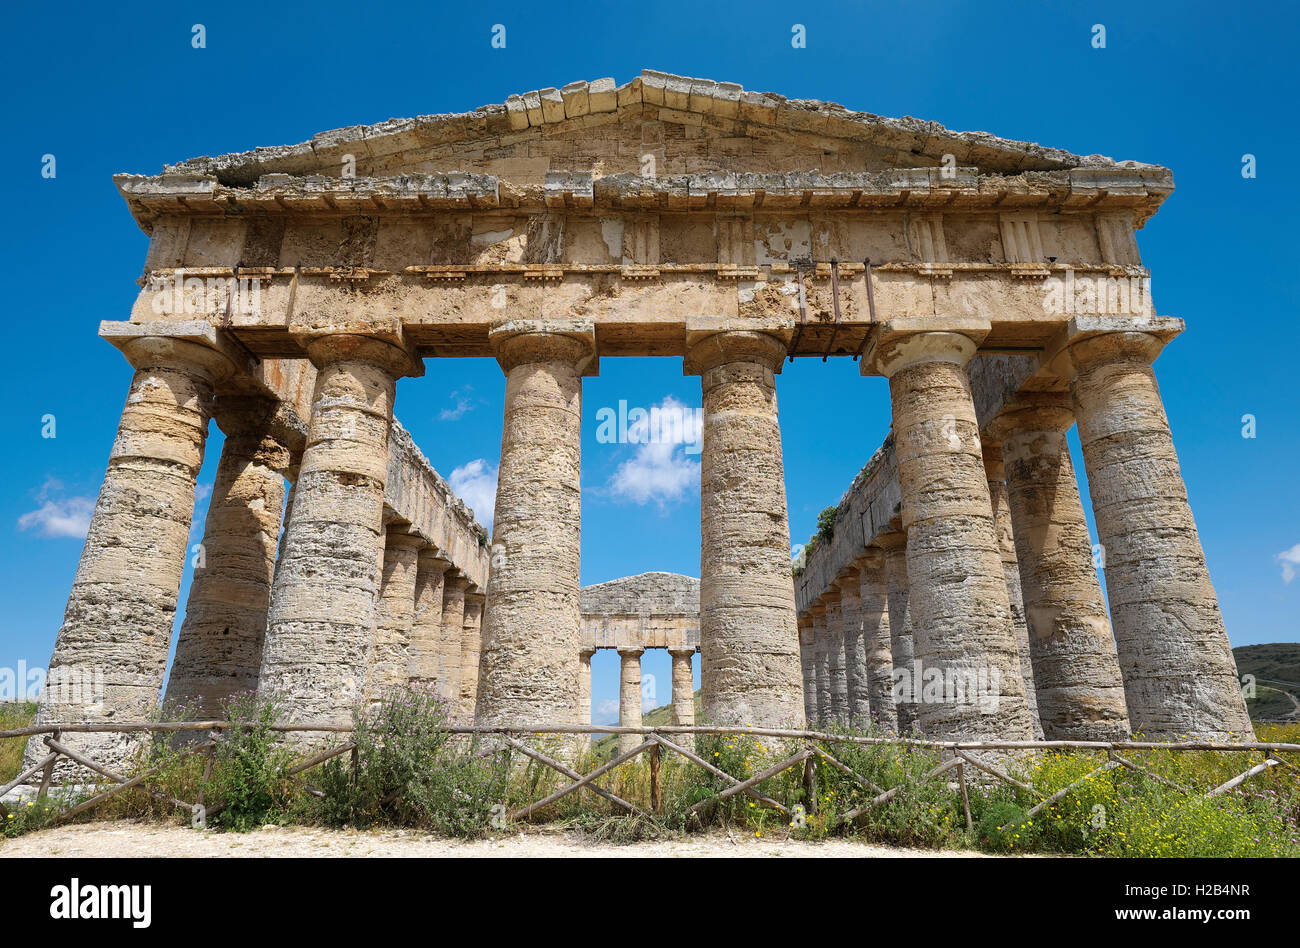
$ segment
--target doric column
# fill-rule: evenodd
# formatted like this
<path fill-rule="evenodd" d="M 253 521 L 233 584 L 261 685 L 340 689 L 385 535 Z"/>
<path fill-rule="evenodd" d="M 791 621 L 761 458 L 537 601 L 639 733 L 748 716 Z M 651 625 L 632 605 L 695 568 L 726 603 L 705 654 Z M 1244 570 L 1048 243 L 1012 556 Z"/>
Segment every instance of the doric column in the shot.
<path fill-rule="evenodd" d="M 1040 739 L 1045 735 L 1039 714 L 1021 580 L 1016 553 L 1016 544 L 1011 513 L 1008 502 L 1002 451 L 999 444 L 985 440 L 982 445 L 983 458 L 1001 559 L 1008 591 L 1009 603 L 1019 656 L 1020 667 L 1025 685 L 1026 699 L 1033 725 L 1035 738 Z"/>
<path fill-rule="evenodd" d="M 703 400 L 701 479 L 701 567 L 700 618 L 703 710 L 710 724 L 801 725 L 803 712 L 793 587 L 790 572 L 788 519 L 774 378 L 787 351 L 783 340 L 763 332 L 725 331 L 689 335 L 684 371 L 701 376 Z"/>
<path fill-rule="evenodd" d="M 919 331 L 934 323 L 924 319 L 894 320 L 878 328 L 862 373 L 885 375 L 889 380 L 901 495 L 901 521 L 908 534 L 906 549 L 916 659 L 925 674 L 941 673 L 946 683 L 941 701 L 923 700 L 919 707 L 919 728 L 929 736 L 951 739 L 1003 738 L 1030 739 L 1033 735 L 981 451 L 975 411 L 964 367 L 989 327 L 986 321 L 961 320 L 961 331 Z"/>
<path fill-rule="evenodd" d="M 912 626 L 910 617 L 906 554 L 906 534 L 900 530 L 878 536 L 874 542 L 884 551 L 890 637 L 894 684 L 891 690 L 900 736 L 910 733 L 916 725 L 918 693 L 914 693 L 912 685 L 917 684 L 914 672 L 914 647 Z"/>
<path fill-rule="evenodd" d="M 146 335 L 119 344 L 135 370 L 50 662 L 46 685 L 39 699 L 37 722 L 100 722 L 144 720 L 157 705 L 165 669 L 194 508 L 196 478 L 202 462 L 215 382 L 233 368 L 218 352 L 192 342 Z M 127 734 L 68 734 L 67 743 L 105 766 L 119 765 L 140 743 Z M 49 750 L 35 737 L 26 749 L 29 766 L 44 757 Z"/>
<path fill-rule="evenodd" d="M 827 643 L 827 672 L 830 691 L 829 722 L 846 723 L 848 715 L 847 671 L 845 666 L 844 623 L 839 590 L 832 585 L 821 596 L 826 609 Z"/>
<path fill-rule="evenodd" d="M 618 647 L 620 659 L 620 700 L 619 727 L 638 727 L 642 726 L 641 669 L 641 657 L 643 649 L 639 647 Z M 622 754 L 643 743 L 644 738 L 637 734 L 620 734 L 618 740 L 618 752 Z"/>
<path fill-rule="evenodd" d="M 865 688 L 869 697 L 872 721 L 886 733 L 893 734 L 898 731 L 898 718 L 893 695 L 893 645 L 889 612 L 888 586 L 886 576 L 886 556 L 883 550 L 873 547 L 859 560 L 859 601 L 866 682 Z"/>
<path fill-rule="evenodd" d="M 805 719 L 809 727 L 814 726 L 819 717 L 817 702 L 817 690 L 815 644 L 815 630 L 811 614 L 806 613 L 798 617 L 798 625 L 800 644 L 801 667 L 804 695 Z"/>
<path fill-rule="evenodd" d="M 825 603 L 820 601 L 809 607 L 813 622 L 815 678 L 817 693 L 817 726 L 823 726 L 832 720 L 831 692 L 829 668 L 829 638 Z"/>
<path fill-rule="evenodd" d="M 594 332 L 591 322 L 538 323 L 508 322 L 494 327 L 489 337 L 506 378 L 505 413 L 494 522 L 494 543 L 504 550 L 499 563 L 490 573 L 487 595 L 494 607 L 485 614 L 477 719 L 483 725 L 575 723 L 580 635 L 581 431 L 581 378 L 596 371 Z"/>
<path fill-rule="evenodd" d="M 1040 718 L 1048 739 L 1124 741 L 1129 737 L 1127 709 L 1114 639 L 1092 557 L 1091 542 L 1065 435 L 1074 420 L 1068 394 L 1036 393 L 1016 396 L 992 424 L 989 437 L 1000 439 L 1019 575 L 1023 592 Z"/>
<path fill-rule="evenodd" d="M 318 370 L 307 443 L 272 597 L 259 688 L 280 698 L 288 721 L 346 723 L 365 693 L 365 661 L 373 632 L 381 569 L 383 501 L 388 462 L 388 440 L 397 377 L 423 373 L 422 365 L 406 348 L 376 337 L 338 334 L 312 337 L 304 345 Z"/>
<path fill-rule="evenodd" d="M 468 722 L 473 720 L 477 696 L 481 650 L 481 622 L 486 597 L 482 592 L 467 591 L 464 598 L 464 615 L 460 677 L 460 694 L 459 715 Z"/>
<path fill-rule="evenodd" d="M 591 689 L 592 685 L 591 670 L 591 661 L 595 650 L 585 648 L 579 651 L 579 672 L 577 702 L 577 707 L 575 713 L 575 720 L 577 724 L 586 725 L 592 725 L 591 702 Z M 586 747 L 590 745 L 591 735 L 583 735 L 580 742 L 581 746 Z"/>
<path fill-rule="evenodd" d="M 457 714 L 461 690 L 461 677 L 464 646 L 464 630 L 465 598 L 468 585 L 468 579 L 454 567 L 445 573 L 443 589 L 440 638 L 437 651 L 439 669 L 438 692 L 447 703 L 448 715 Z"/>
<path fill-rule="evenodd" d="M 672 724 L 676 726 L 693 726 L 695 722 L 695 709 L 692 662 L 695 649 L 670 649 L 671 663 L 671 694 Z M 674 742 L 681 744 L 689 749 L 694 748 L 694 734 L 678 734 L 673 738 Z"/>
<path fill-rule="evenodd" d="M 406 686 L 409 674 L 411 634 L 414 620 L 419 551 L 428 545 L 405 524 L 395 524 L 387 526 L 372 651 L 368 661 L 367 696 L 372 703 L 379 701 L 387 693 Z"/>
<path fill-rule="evenodd" d="M 860 601 L 860 578 L 856 568 L 851 568 L 840 574 L 833 582 L 840 593 L 840 617 L 844 648 L 845 708 L 845 721 L 856 727 L 867 727 L 871 719 L 871 710 L 868 675 L 866 664 L 866 644 L 863 632 L 863 620 Z"/>
<path fill-rule="evenodd" d="M 284 502 L 280 519 L 275 563 L 273 573 L 272 589 L 274 589 L 274 577 L 278 575 L 283 557 L 284 549 L 284 538 L 287 533 L 291 517 L 296 488 L 300 474 L 302 455 L 302 450 L 291 451 L 289 464 L 284 473 L 284 477 L 289 483 Z"/>
<path fill-rule="evenodd" d="M 1161 339 L 1147 333 L 1113 332 L 1075 338 L 1057 360 L 1070 385 L 1103 558 L 1103 566 L 1131 727 L 1150 738 L 1189 736 L 1212 738 L 1253 734 L 1234 660 L 1189 503 L 1151 362 L 1161 348 Z"/>
<path fill-rule="evenodd" d="M 408 675 L 410 683 L 441 693 L 438 689 L 441 669 L 442 623 L 443 592 L 446 572 L 452 567 L 448 558 L 435 547 L 426 547 L 418 552 L 415 592 L 415 605 L 409 651 Z"/>
<path fill-rule="evenodd" d="M 290 461 L 289 451 L 272 430 L 277 404 L 269 399 L 220 397 L 213 413 L 225 436 L 204 526 L 201 556 L 196 559 L 189 594 L 166 691 L 166 703 L 191 720 L 220 719 L 225 702 L 235 694 L 257 689 L 285 491 L 284 473 Z"/>

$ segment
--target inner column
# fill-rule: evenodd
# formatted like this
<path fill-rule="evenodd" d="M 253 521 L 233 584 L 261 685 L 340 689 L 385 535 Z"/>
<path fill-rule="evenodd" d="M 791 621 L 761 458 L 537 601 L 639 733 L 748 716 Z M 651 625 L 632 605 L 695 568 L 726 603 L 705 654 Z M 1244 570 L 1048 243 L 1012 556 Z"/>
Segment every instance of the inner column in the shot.
<path fill-rule="evenodd" d="M 620 702 L 619 725 L 623 727 L 642 727 L 641 692 L 641 657 L 644 648 L 620 646 L 617 651 L 620 657 Z M 620 733 L 618 739 L 618 754 L 624 754 L 644 742 L 643 735 Z"/>

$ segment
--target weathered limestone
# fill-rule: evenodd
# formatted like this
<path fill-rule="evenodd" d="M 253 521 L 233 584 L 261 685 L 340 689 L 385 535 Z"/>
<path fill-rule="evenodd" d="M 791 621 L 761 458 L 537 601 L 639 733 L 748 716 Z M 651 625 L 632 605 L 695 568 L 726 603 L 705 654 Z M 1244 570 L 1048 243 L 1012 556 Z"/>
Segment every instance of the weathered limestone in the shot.
<path fill-rule="evenodd" d="M 1075 337 L 1057 359 L 1070 385 L 1100 542 L 1111 614 L 1132 730 L 1148 737 L 1216 737 L 1253 734 L 1230 646 L 1193 518 L 1151 363 L 1163 345 L 1156 335 L 1137 332 L 1112 332 Z"/>
<path fill-rule="evenodd" d="M 623 727 L 642 727 L 642 691 L 641 656 L 644 650 L 636 647 L 623 647 L 618 650 L 620 661 L 620 688 L 619 725 Z M 622 754 L 632 750 L 644 741 L 643 737 L 637 734 L 619 734 L 618 739 L 618 752 Z"/>
<path fill-rule="evenodd" d="M 256 690 L 285 494 L 284 476 L 291 459 L 289 451 L 273 429 L 276 403 L 268 399 L 218 398 L 213 413 L 225 436 L 206 517 L 200 556 L 195 558 L 194 572 L 164 701 L 189 720 L 220 719 L 227 700 L 236 694 Z"/>
<path fill-rule="evenodd" d="M 468 591 L 464 595 L 463 614 L 463 633 L 459 675 L 460 689 L 457 716 L 472 722 L 477 697 L 481 643 L 481 623 L 486 597 L 483 593 Z"/>
<path fill-rule="evenodd" d="M 1038 709 L 1029 638 L 1012 519 L 1008 502 L 1001 446 L 987 441 L 982 443 L 983 459 L 1000 553 L 1008 591 L 1010 611 L 1019 653 L 1020 668 L 1025 685 L 1025 693 L 1036 740 L 1045 736 Z"/>
<path fill-rule="evenodd" d="M 701 590 L 700 615 L 703 709 L 708 722 L 769 725 L 802 723 L 803 705 L 793 593 L 789 561 L 789 533 L 774 374 L 785 356 L 785 343 L 777 336 L 764 332 L 727 330 L 689 334 L 684 371 L 701 376 L 703 400 L 701 479 Z"/>
<path fill-rule="evenodd" d="M 194 507 L 196 478 L 202 462 L 215 381 L 231 369 L 224 355 L 196 343 L 144 335 L 120 344 L 135 371 L 52 656 L 46 686 L 39 700 L 37 722 L 102 722 L 142 720 L 156 707 L 163 680 Z M 107 733 L 68 736 L 68 744 L 108 767 L 119 765 L 138 746 L 133 736 Z M 27 745 L 27 763 L 35 763 L 48 751 L 36 737 Z"/>
<path fill-rule="evenodd" d="M 419 551 L 426 545 L 420 536 L 411 534 L 404 525 L 394 524 L 386 529 L 379 598 L 377 605 L 373 646 L 368 660 L 367 697 L 373 704 L 393 690 L 405 687 L 408 681 L 410 658 L 410 642 L 416 605 L 416 589 Z"/>
<path fill-rule="evenodd" d="M 452 564 L 440 551 L 432 547 L 425 547 L 418 552 L 415 592 L 415 602 L 408 662 L 409 682 L 439 694 L 443 638 L 442 631 L 442 613 L 445 577 Z"/>
<path fill-rule="evenodd" d="M 801 615 L 798 619 L 801 667 L 804 697 L 805 719 L 810 727 L 819 720 L 815 647 L 815 631 L 811 615 Z"/>
<path fill-rule="evenodd" d="M 884 324 L 874 337 L 869 358 L 864 358 L 862 373 L 882 374 L 889 378 L 902 504 L 902 524 L 908 535 L 906 551 L 916 662 L 923 666 L 921 686 L 929 669 L 944 675 L 942 695 L 923 692 L 917 723 L 928 735 L 952 739 L 991 737 L 1030 739 L 1033 733 L 1020 666 L 968 379 L 963 369 L 989 325 L 978 320 L 956 321 L 961 331 L 933 331 L 926 320 L 897 320 Z"/>
<path fill-rule="evenodd" d="M 594 333 L 590 322 L 501 323 L 492 332 L 497 358 L 507 376 L 505 413 L 494 525 L 494 543 L 503 549 L 501 562 L 490 574 L 476 718 L 482 724 L 574 723 L 577 703 L 580 620 L 580 537 L 581 377 L 596 371 Z"/>
<path fill-rule="evenodd" d="M 871 710 L 864 629 L 860 597 L 860 579 L 857 569 L 850 569 L 836 578 L 835 585 L 840 594 L 840 619 L 843 641 L 845 692 L 845 721 L 855 726 L 863 726 L 870 720 Z"/>
<path fill-rule="evenodd" d="M 990 435 L 1000 438 L 1010 516 L 1014 524 L 1015 558 L 1023 595 L 1042 729 L 1048 739 L 1097 740 L 1126 740 L 1129 736 L 1124 690 L 1106 606 L 1093 562 L 1090 538 L 1065 434 L 1074 421 L 1068 395 L 1043 393 L 1017 395 L 995 420 Z"/>
<path fill-rule="evenodd" d="M 652 571 L 583 587 L 581 592 L 582 648 L 615 648 L 621 645 L 637 645 L 647 648 L 699 648 L 699 579 L 680 574 Z"/>
<path fill-rule="evenodd" d="M 907 577 L 906 546 L 906 534 L 901 531 L 894 531 L 877 536 L 876 543 L 884 552 L 892 662 L 893 668 L 891 694 L 897 717 L 898 734 L 903 735 L 910 733 L 916 724 L 917 716 L 916 702 L 911 694 L 910 685 L 914 660 L 914 641 L 909 606 L 910 594 Z M 910 683 L 907 689 L 898 687 L 901 683 Z"/>
<path fill-rule="evenodd" d="M 465 605 L 468 582 L 465 576 L 454 569 L 449 569 L 444 577 L 439 639 L 437 648 L 439 671 L 437 690 L 439 695 L 446 701 L 449 715 L 457 712 L 461 690 L 461 675 L 464 646 Z"/>
<path fill-rule="evenodd" d="M 318 370 L 309 433 L 281 562 L 272 595 L 259 689 L 282 698 L 288 721 L 348 723 L 353 708 L 365 695 L 365 660 L 373 632 L 379 582 L 384 490 L 388 464 L 387 446 L 397 377 L 422 373 L 422 365 L 405 348 L 381 338 L 349 334 L 313 335 L 305 345 Z"/>
<path fill-rule="evenodd" d="M 822 727 L 832 720 L 832 706 L 830 676 L 830 647 L 825 604 L 819 601 L 811 607 L 814 637 L 814 660 L 817 697 L 817 724 Z"/>
<path fill-rule="evenodd" d="M 843 724 L 848 718 L 848 693 L 847 670 L 845 666 L 845 650 L 844 621 L 840 591 L 833 586 L 825 595 L 827 639 L 827 673 L 830 692 L 829 721 Z"/>
<path fill-rule="evenodd" d="M 590 725 L 592 720 L 591 709 L 591 689 L 592 685 L 591 672 L 591 662 L 595 649 L 584 649 L 579 652 L 579 682 L 576 715 L 576 723 L 583 725 Z"/>
<path fill-rule="evenodd" d="M 671 694 L 672 724 L 676 726 L 693 726 L 695 722 L 695 709 L 692 662 L 695 649 L 670 649 L 671 663 Z M 679 734 L 674 737 L 674 741 L 690 749 L 694 748 L 694 736 L 689 734 Z"/>
<path fill-rule="evenodd" d="M 870 701 L 870 720 L 885 733 L 893 734 L 898 732 L 898 717 L 893 694 L 893 641 L 889 611 L 889 598 L 885 552 L 878 548 L 869 548 L 867 553 L 859 562 L 859 604 L 861 624 L 862 649 L 864 657 L 865 689 Z"/>

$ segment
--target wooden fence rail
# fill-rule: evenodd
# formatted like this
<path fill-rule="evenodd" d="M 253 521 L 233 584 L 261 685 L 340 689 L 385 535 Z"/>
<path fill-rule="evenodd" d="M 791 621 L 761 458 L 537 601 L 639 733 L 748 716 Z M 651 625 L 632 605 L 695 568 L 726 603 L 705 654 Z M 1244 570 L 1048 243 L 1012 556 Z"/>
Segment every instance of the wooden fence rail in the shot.
<path fill-rule="evenodd" d="M 954 770 L 968 830 L 972 828 L 966 769 L 972 767 L 1000 782 L 1039 798 L 1027 815 L 1031 817 L 1054 804 L 1088 780 L 1114 768 L 1125 767 L 1182 792 L 1195 793 L 1120 756 L 1120 751 L 1157 750 L 1166 751 L 1263 752 L 1266 759 L 1204 794 L 1207 798 L 1226 794 L 1257 775 L 1277 766 L 1300 774 L 1300 767 L 1282 757 L 1283 753 L 1300 754 L 1300 744 L 1277 742 L 1241 742 L 951 741 L 843 735 L 831 732 L 772 728 L 697 726 L 634 727 L 585 725 L 564 725 L 525 729 L 463 725 L 442 728 L 451 735 L 498 736 L 503 744 L 572 781 L 548 795 L 509 814 L 510 820 L 525 820 L 568 795 L 586 788 L 628 812 L 648 819 L 662 812 L 661 754 L 674 753 L 728 785 L 692 805 L 687 814 L 697 817 L 705 808 L 741 793 L 790 818 L 792 809 L 759 791 L 758 786 L 796 767 L 803 767 L 803 781 L 809 806 L 815 806 L 813 775 L 819 762 L 840 771 L 875 795 L 863 805 L 840 815 L 835 826 L 853 823 L 872 810 Z M 57 814 L 56 822 L 66 821 L 110 798 L 136 787 L 191 814 L 193 826 L 201 827 L 222 808 L 175 799 L 149 785 L 167 763 L 129 779 L 66 746 L 65 735 L 83 733 L 158 733 L 208 732 L 208 740 L 185 748 L 179 756 L 203 753 L 208 757 L 205 774 L 211 776 L 212 755 L 224 731 L 244 726 L 234 721 L 204 721 L 200 722 L 50 723 L 0 732 L 0 740 L 41 735 L 49 753 L 0 789 L 0 796 L 42 772 L 38 798 L 48 798 L 56 761 L 63 757 L 113 782 L 110 788 Z M 1085 750 L 1106 752 L 1106 763 L 1048 797 L 974 752 Z M 724 771 L 665 735 L 719 735 L 790 739 L 802 744 L 795 753 L 744 781 Z M 919 777 L 906 778 L 893 788 L 882 788 L 832 755 L 822 744 L 911 747 L 937 750 L 945 759 Z M 524 742 L 527 736 L 582 735 L 586 734 L 632 734 L 646 737 L 643 742 L 584 775 Z M 650 763 L 650 813 L 596 783 L 598 779 L 644 754 Z M 291 767 L 286 775 L 295 776 L 350 751 L 353 771 L 358 767 L 358 746 L 352 740 L 322 751 Z M 276 732 L 351 735 L 351 725 L 319 724 L 283 724 L 270 727 Z M 384 799 L 387 804 L 402 794 L 400 788 Z M 8 815 L 0 804 L 0 820 Z"/>

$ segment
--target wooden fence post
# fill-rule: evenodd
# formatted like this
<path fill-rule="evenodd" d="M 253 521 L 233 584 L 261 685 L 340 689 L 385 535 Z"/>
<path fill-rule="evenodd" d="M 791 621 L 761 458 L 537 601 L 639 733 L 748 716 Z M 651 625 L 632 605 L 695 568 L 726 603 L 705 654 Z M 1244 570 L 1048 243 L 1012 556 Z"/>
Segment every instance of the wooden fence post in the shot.
<path fill-rule="evenodd" d="M 657 743 L 649 750 L 650 770 L 650 806 L 652 813 L 657 815 L 661 813 L 663 804 L 660 780 L 661 746 Z"/>

